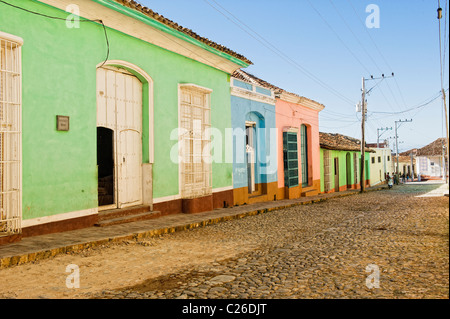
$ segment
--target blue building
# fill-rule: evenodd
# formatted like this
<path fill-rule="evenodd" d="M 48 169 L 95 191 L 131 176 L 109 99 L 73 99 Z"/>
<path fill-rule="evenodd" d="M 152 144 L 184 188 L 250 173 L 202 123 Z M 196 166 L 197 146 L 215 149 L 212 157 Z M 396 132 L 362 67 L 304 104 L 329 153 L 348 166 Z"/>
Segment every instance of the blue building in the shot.
<path fill-rule="evenodd" d="M 255 78 L 238 69 L 233 75 L 231 79 L 231 115 L 233 134 L 233 186 L 234 204 L 239 205 L 276 199 L 277 189 L 277 136 L 275 110 L 275 98 L 274 91 L 262 86 Z"/>

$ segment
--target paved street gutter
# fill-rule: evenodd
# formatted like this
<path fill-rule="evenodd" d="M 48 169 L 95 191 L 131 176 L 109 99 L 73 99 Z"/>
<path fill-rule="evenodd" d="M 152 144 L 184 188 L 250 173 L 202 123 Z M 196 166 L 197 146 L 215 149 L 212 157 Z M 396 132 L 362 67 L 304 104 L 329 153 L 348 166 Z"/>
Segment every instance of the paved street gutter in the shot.
<path fill-rule="evenodd" d="M 95 227 L 68 232 L 24 238 L 21 242 L 0 246 L 0 269 L 51 258 L 59 255 L 80 252 L 87 249 L 120 242 L 141 240 L 147 238 L 156 237 L 166 234 L 212 225 L 223 222 L 257 215 L 300 205 L 307 205 L 324 201 L 328 199 L 361 194 L 359 190 L 353 190 L 344 192 L 325 194 L 308 198 L 304 197 L 292 200 L 284 200 L 237 206 L 204 213 L 186 215 L 186 214 L 169 215 L 158 218 L 159 222 L 168 219 L 168 224 L 161 227 L 150 226 L 146 229 L 132 230 L 138 225 L 145 228 L 146 224 L 154 223 L 155 220 L 138 222 L 114 226 L 105 227 L 105 234 L 101 235 L 103 230 Z M 367 188 L 366 192 L 388 189 L 385 185 Z M 111 229 L 121 229 L 116 233 L 111 234 Z M 61 237 L 66 237 L 65 240 L 57 241 Z M 79 240 L 84 237 L 89 237 L 84 240 Z M 51 247 L 42 248 L 46 245 Z M 67 238 L 72 234 L 72 238 Z"/>

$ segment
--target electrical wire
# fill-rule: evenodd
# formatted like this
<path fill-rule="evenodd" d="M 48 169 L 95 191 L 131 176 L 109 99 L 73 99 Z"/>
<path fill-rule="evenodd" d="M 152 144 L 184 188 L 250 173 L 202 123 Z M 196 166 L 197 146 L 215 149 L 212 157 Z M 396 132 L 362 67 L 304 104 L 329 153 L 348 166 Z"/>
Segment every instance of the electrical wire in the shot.
<path fill-rule="evenodd" d="M 416 109 L 418 109 L 424 107 L 428 105 L 437 99 L 442 96 L 442 92 L 440 91 L 437 96 L 433 97 L 432 100 L 431 100 L 427 102 L 411 108 L 403 111 L 395 112 L 387 112 L 377 111 L 369 112 L 372 114 L 390 114 L 394 115 L 399 114 L 410 112 Z M 445 91 L 448 91 L 448 87 L 447 90 Z"/>
<path fill-rule="evenodd" d="M 333 33 L 336 37 L 341 43 L 349 52 L 353 57 L 369 75 L 370 74 L 372 73 L 369 70 L 360 60 L 354 53 L 345 43 L 341 38 L 338 33 L 334 30 L 328 22 L 314 6 L 310 0 L 307 0 L 307 1 L 310 5 L 312 8 L 322 20 L 328 27 Z"/>
<path fill-rule="evenodd" d="M 67 18 L 56 17 L 34 11 L 14 5 L 3 0 L 0 0 L 0 3 L 2 3 L 31 14 L 37 15 L 42 17 L 50 19 L 63 21 L 67 21 Z M 101 24 L 103 28 L 106 41 L 107 45 L 107 53 L 106 57 L 104 61 L 100 66 L 101 67 L 106 63 L 109 57 L 109 41 L 107 33 L 106 28 L 102 20 L 98 19 L 93 20 L 80 17 L 79 20 L 81 22 L 97 22 Z M 185 49 L 193 53 L 196 53 L 167 36 L 161 31 L 160 33 L 168 39 L 178 44 Z M 337 118 L 327 118 L 328 120 L 333 121 L 338 120 Z M 306 114 L 301 116 L 305 118 L 310 118 Z M 340 116 L 339 120 L 343 121 L 342 118 L 345 118 L 345 116 Z M 210 63 L 214 65 L 214 63 L 205 59 Z M 285 114 L 278 113 L 278 115 L 283 115 Z M 313 117 L 311 117 L 311 120 L 316 119 Z M 346 122 L 351 122 L 350 120 Z M 294 111 L 297 112 L 299 111 Z"/>
<path fill-rule="evenodd" d="M 216 4 L 216 6 L 212 4 L 209 0 L 205 0 L 203 1 L 227 19 L 260 43 L 275 54 L 281 58 L 286 62 L 293 66 L 309 78 L 324 88 L 343 101 L 353 106 L 354 104 L 352 100 L 348 98 L 343 95 L 338 91 L 327 84 L 321 80 L 312 73 L 281 51 L 276 47 L 246 24 L 214 0 L 210 0 Z M 232 18 L 228 17 L 231 16 Z"/>
<path fill-rule="evenodd" d="M 108 36 L 107 32 L 106 27 L 101 19 L 95 19 L 93 20 L 80 17 L 79 16 L 79 21 L 82 22 L 89 22 L 96 23 L 96 22 L 101 24 L 103 29 L 107 48 L 107 51 L 106 56 L 103 62 L 100 67 L 101 67 L 105 64 L 109 57 L 110 52 L 110 48 Z M 67 19 L 65 18 L 58 17 L 52 16 L 37 12 L 21 7 L 14 5 L 3 0 L 0 0 L 0 3 L 2 3 L 11 7 L 36 15 L 50 19 L 67 21 Z"/>
<path fill-rule="evenodd" d="M 346 0 L 350 5 L 351 6 L 356 17 L 357 17 L 366 33 L 376 49 L 378 53 L 381 57 L 388 68 L 389 68 L 390 72 L 393 72 L 393 70 L 389 63 L 385 57 L 382 53 L 372 36 L 368 30 L 365 26 L 363 21 L 361 19 L 357 12 L 357 11 L 350 0 Z M 395 82 L 401 98 L 405 107 L 406 107 L 407 103 L 406 103 L 402 92 L 398 83 L 397 79 L 394 76 L 394 82 Z"/>

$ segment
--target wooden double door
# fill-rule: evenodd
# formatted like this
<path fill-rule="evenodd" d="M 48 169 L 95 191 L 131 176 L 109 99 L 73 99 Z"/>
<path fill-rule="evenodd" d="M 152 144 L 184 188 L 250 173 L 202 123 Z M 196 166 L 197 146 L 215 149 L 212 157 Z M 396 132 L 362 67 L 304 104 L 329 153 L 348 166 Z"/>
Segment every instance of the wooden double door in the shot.
<path fill-rule="evenodd" d="M 97 157 L 99 188 L 99 207 L 105 209 L 120 208 L 142 204 L 143 200 L 142 185 L 142 84 L 137 77 L 122 68 L 109 67 L 97 68 Z"/>

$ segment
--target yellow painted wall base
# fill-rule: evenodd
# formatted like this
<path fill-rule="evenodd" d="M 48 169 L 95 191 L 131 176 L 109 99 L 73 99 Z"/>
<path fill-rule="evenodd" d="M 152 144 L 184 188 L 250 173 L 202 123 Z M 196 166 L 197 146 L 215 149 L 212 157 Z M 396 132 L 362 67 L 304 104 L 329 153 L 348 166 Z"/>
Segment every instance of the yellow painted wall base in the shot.
<path fill-rule="evenodd" d="M 277 187 L 277 182 L 273 182 L 271 183 L 263 184 L 259 184 L 255 187 L 259 190 L 253 194 L 248 194 L 248 187 L 237 188 L 233 190 L 234 200 L 234 205 L 239 205 L 250 204 L 260 202 L 272 201 L 278 199 L 277 192 L 278 188 Z"/>
<path fill-rule="evenodd" d="M 278 188 L 277 195 L 277 199 L 293 199 L 308 196 L 314 196 L 320 194 L 320 180 L 314 180 L 310 186 L 305 187 L 299 186 L 288 188 L 289 187 L 284 187 Z"/>

